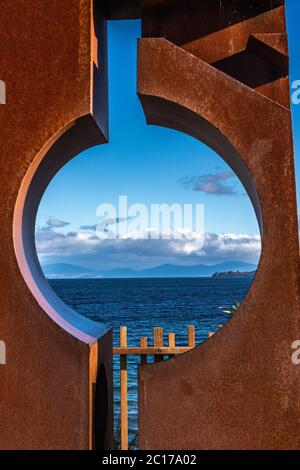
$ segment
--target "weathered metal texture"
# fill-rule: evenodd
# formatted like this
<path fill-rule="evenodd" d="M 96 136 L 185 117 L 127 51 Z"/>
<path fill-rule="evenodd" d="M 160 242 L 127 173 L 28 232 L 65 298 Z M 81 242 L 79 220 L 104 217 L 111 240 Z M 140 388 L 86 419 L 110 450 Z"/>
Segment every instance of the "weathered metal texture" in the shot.
<path fill-rule="evenodd" d="M 1 292 L 0 323 L 0 339 L 6 343 L 7 363 L 0 366 L 1 381 L 0 394 L 0 449 L 86 449 L 92 446 L 92 441 L 110 447 L 112 438 L 111 348 L 112 339 L 107 327 L 84 319 L 67 308 L 55 295 L 41 273 L 34 248 L 34 222 L 39 200 L 49 181 L 63 164 L 82 150 L 92 145 L 106 142 L 107 126 L 106 30 L 105 22 L 93 7 L 92 0 L 29 0 L 25 2 L 1 2 L 0 15 L 0 75 L 6 86 L 6 104 L 0 107 L 1 174 L 0 197 L 1 232 L 0 280 Z M 93 430 L 93 390 L 95 381 L 99 385 L 96 390 L 97 406 L 106 420 L 104 429 L 99 425 Z M 104 385 L 107 390 L 102 391 L 108 398 L 101 409 L 101 389 Z"/>
<path fill-rule="evenodd" d="M 237 60 L 227 73 L 214 63 L 244 51 L 250 35 L 260 33 L 258 40 L 276 51 L 269 50 L 263 61 L 262 76 L 266 79 L 265 70 L 279 70 L 274 64 L 276 53 L 286 56 L 286 37 L 283 2 L 202 1 L 198 16 L 196 2 L 148 1 L 149 7 L 143 14 L 143 32 L 149 36 L 165 36 L 156 38 L 141 39 L 139 46 L 138 92 L 149 123 L 171 127 L 187 133 L 207 143 L 225 159 L 243 182 L 255 208 L 262 234 L 262 252 L 257 275 L 247 296 L 239 311 L 226 326 L 197 348 L 171 360 L 139 368 L 139 445 L 141 449 L 300 449 L 300 369 L 291 363 L 292 344 L 300 335 L 300 281 L 299 248 L 292 135 L 287 80 L 279 91 L 274 81 L 264 83 L 264 94 L 235 78 L 234 74 L 244 77 Z M 234 25 L 220 30 L 219 18 L 212 18 L 212 5 L 224 5 L 223 16 L 231 19 L 230 5 L 243 6 L 243 15 L 235 18 Z M 246 7 L 253 3 L 264 6 L 263 12 Z M 258 61 L 254 77 L 261 79 Z M 269 40 L 272 33 L 276 33 L 275 42 Z M 264 48 L 258 47 L 255 53 L 260 54 Z M 269 97 L 268 87 L 273 91 Z"/>

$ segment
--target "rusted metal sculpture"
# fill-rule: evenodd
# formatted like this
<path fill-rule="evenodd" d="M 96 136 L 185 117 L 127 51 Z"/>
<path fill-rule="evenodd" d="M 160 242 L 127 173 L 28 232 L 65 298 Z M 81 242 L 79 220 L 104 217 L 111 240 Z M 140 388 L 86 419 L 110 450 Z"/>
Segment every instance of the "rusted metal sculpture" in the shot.
<path fill-rule="evenodd" d="M 143 1 L 143 38 L 140 42 L 138 91 L 149 123 L 171 127 L 187 133 L 205 142 L 223 157 L 243 182 L 255 208 L 262 234 L 262 252 L 257 275 L 251 289 L 239 311 L 230 322 L 209 340 L 194 350 L 169 361 L 141 367 L 139 385 L 139 444 L 142 449 L 300 449 L 300 370 L 291 363 L 291 345 L 300 333 L 300 277 L 298 232 L 291 120 L 289 105 L 288 56 L 284 1 L 177 1 Z"/>
<path fill-rule="evenodd" d="M 0 286 L 1 292 L 0 323 L 0 338 L 6 348 L 6 362 L 0 365 L 1 382 L 0 391 L 0 449 L 80 449 L 112 447 L 112 385 L 111 374 L 112 348 L 111 333 L 108 327 L 85 319 L 66 307 L 55 295 L 44 278 L 37 260 L 34 244 L 34 228 L 35 216 L 40 199 L 52 176 L 71 158 L 84 149 L 107 141 L 107 92 L 106 37 L 105 21 L 93 0 L 30 0 L 0 3 L 0 77 L 6 86 L 6 104 L 0 106 L 1 174 L 0 196 L 1 226 Z"/>
<path fill-rule="evenodd" d="M 0 270 L 1 294 L 0 335 L 1 354 L 0 421 L 0 449 L 78 449 L 112 447 L 111 333 L 106 326 L 83 319 L 61 303 L 44 279 L 38 264 L 34 247 L 34 220 L 40 197 L 51 178 L 67 160 L 87 147 L 107 141 L 107 79 L 105 18 L 117 19 L 142 17 L 143 38 L 139 46 L 138 91 L 148 122 L 177 129 L 205 142 L 220 154 L 241 179 L 253 203 L 262 232 L 262 254 L 256 279 L 238 314 L 219 332 L 199 347 L 171 360 L 141 367 L 139 390 L 139 444 L 141 449 L 300 449 L 300 370 L 291 363 L 291 345 L 300 332 L 300 277 L 298 233 L 288 76 L 288 58 L 284 0 L 140 0 L 115 1 L 69 0 L 28 0 L 24 2 L 2 2 L 0 12 L 0 63 L 1 95 L 0 118 L 1 158 L 0 215 L 2 220 Z"/>

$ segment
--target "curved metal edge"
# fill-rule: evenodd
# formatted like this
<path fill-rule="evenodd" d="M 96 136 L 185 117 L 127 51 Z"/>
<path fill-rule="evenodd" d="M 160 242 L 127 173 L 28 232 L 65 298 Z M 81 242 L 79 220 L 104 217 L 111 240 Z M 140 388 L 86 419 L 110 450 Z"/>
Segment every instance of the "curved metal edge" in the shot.
<path fill-rule="evenodd" d="M 14 249 L 19 267 L 27 286 L 40 306 L 54 322 L 67 332 L 84 343 L 91 344 L 95 342 L 111 329 L 107 324 L 93 321 L 78 314 L 64 303 L 56 294 L 43 274 L 37 255 L 35 244 L 35 223 L 38 207 L 44 191 L 55 174 L 70 160 L 81 152 L 95 145 L 106 143 L 106 140 L 91 115 L 86 115 L 69 123 L 49 140 L 37 155 L 28 169 L 21 185 L 15 205 L 13 221 L 13 235 Z"/>
<path fill-rule="evenodd" d="M 245 163 L 238 152 L 226 137 L 215 127 L 203 117 L 179 104 L 158 96 L 154 96 L 138 93 L 146 118 L 148 124 L 166 127 L 172 129 L 185 133 L 204 143 L 217 153 L 231 168 L 238 177 L 243 185 L 252 203 L 258 222 L 261 234 L 263 237 L 263 222 L 261 206 L 254 182 L 250 172 Z"/>
<path fill-rule="evenodd" d="M 221 131 L 208 121 L 202 116 L 187 108 L 180 104 L 157 95 L 147 94 L 138 90 L 138 95 L 148 124 L 170 128 L 184 133 L 204 143 L 212 149 L 229 165 L 240 180 L 244 187 L 251 201 L 258 221 L 261 237 L 263 242 L 263 219 L 262 210 L 257 190 L 249 169 L 239 153 L 227 137 L 223 135 Z M 226 332 L 232 322 L 238 320 L 239 315 L 225 324 L 223 329 L 217 331 L 218 334 L 208 339 L 196 347 L 197 350 L 205 348 L 206 342 L 216 341 L 218 335 Z M 262 257 L 260 257 L 256 275 L 246 296 L 243 302 L 241 312 L 244 311 L 245 305 L 251 291 L 255 289 L 255 285 L 261 265 Z M 161 368 L 170 361 L 181 360 L 184 356 L 193 354 L 193 351 L 189 351 L 175 358 L 173 358 L 158 364 Z M 157 364 L 147 364 L 148 369 L 157 367 Z"/>

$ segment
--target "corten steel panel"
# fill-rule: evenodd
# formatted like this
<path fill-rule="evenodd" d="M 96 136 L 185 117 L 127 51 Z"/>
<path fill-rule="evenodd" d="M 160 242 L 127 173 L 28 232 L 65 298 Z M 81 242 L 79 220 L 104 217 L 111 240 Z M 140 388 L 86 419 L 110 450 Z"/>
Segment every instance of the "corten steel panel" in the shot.
<path fill-rule="evenodd" d="M 0 278 L 1 299 L 0 314 L 0 339 L 7 344 L 7 365 L 0 365 L 1 382 L 0 389 L 0 449 L 86 449 L 93 444 L 92 420 L 95 383 L 107 385 L 108 400 L 103 411 L 98 399 L 97 405 L 106 420 L 105 435 L 97 436 L 98 445 L 110 446 L 112 437 L 111 368 L 111 334 L 106 326 L 83 319 L 61 304 L 43 277 L 38 264 L 34 247 L 34 220 L 40 198 L 50 179 L 70 158 L 89 146 L 106 142 L 107 122 L 106 25 L 100 14 L 95 15 L 92 0 L 50 0 L 0 1 L 0 77 L 6 84 L 6 105 L 0 105 L 1 174 L 0 197 L 1 233 Z M 98 370 L 105 371 L 105 380 L 97 378 Z M 99 370 L 100 363 L 105 365 Z"/>
<path fill-rule="evenodd" d="M 139 446 L 143 449 L 300 449 L 300 369 L 291 363 L 292 344 L 300 335 L 300 279 L 298 225 L 297 218 L 291 116 L 288 107 L 288 86 L 284 89 L 270 82 L 273 97 L 267 97 L 206 62 L 198 56 L 171 42 L 166 38 L 141 39 L 139 49 L 138 91 L 149 123 L 171 127 L 187 133 L 207 143 L 225 159 L 243 182 L 255 208 L 262 234 L 262 252 L 256 278 L 242 306 L 230 322 L 210 339 L 192 351 L 167 361 L 139 367 Z M 161 31 L 156 30 L 156 36 L 163 36 L 170 26 L 173 34 L 177 22 L 180 35 L 188 23 L 182 25 L 180 17 L 174 20 L 175 10 L 161 18 Z M 227 29 L 216 34 L 215 41 L 210 42 L 210 53 L 227 50 L 216 39 L 231 40 Z M 278 22 L 273 25 L 276 33 L 282 32 L 284 10 L 280 6 Z M 191 2 L 148 2 L 155 4 L 181 3 L 187 5 Z M 154 24 L 147 25 L 147 16 L 143 30 L 148 31 Z M 261 17 L 255 15 L 254 19 L 261 25 Z M 275 32 L 271 29 L 259 32 L 269 34 Z M 207 24 L 214 24 L 213 19 L 208 17 Z M 207 0 L 206 5 L 209 11 L 212 3 Z M 245 31 L 240 20 L 240 31 Z M 179 41 L 186 45 L 185 37 Z M 278 103 L 283 99 L 287 106 Z M 236 38 L 232 35 L 232 45 Z"/>

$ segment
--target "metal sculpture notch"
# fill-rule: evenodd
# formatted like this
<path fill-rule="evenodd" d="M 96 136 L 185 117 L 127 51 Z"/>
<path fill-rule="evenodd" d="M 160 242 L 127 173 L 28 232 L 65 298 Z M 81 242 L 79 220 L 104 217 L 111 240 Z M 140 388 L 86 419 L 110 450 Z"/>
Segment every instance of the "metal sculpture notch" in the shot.
<path fill-rule="evenodd" d="M 6 85 L 4 81 L 0 80 L 0 104 L 6 104 Z"/>

